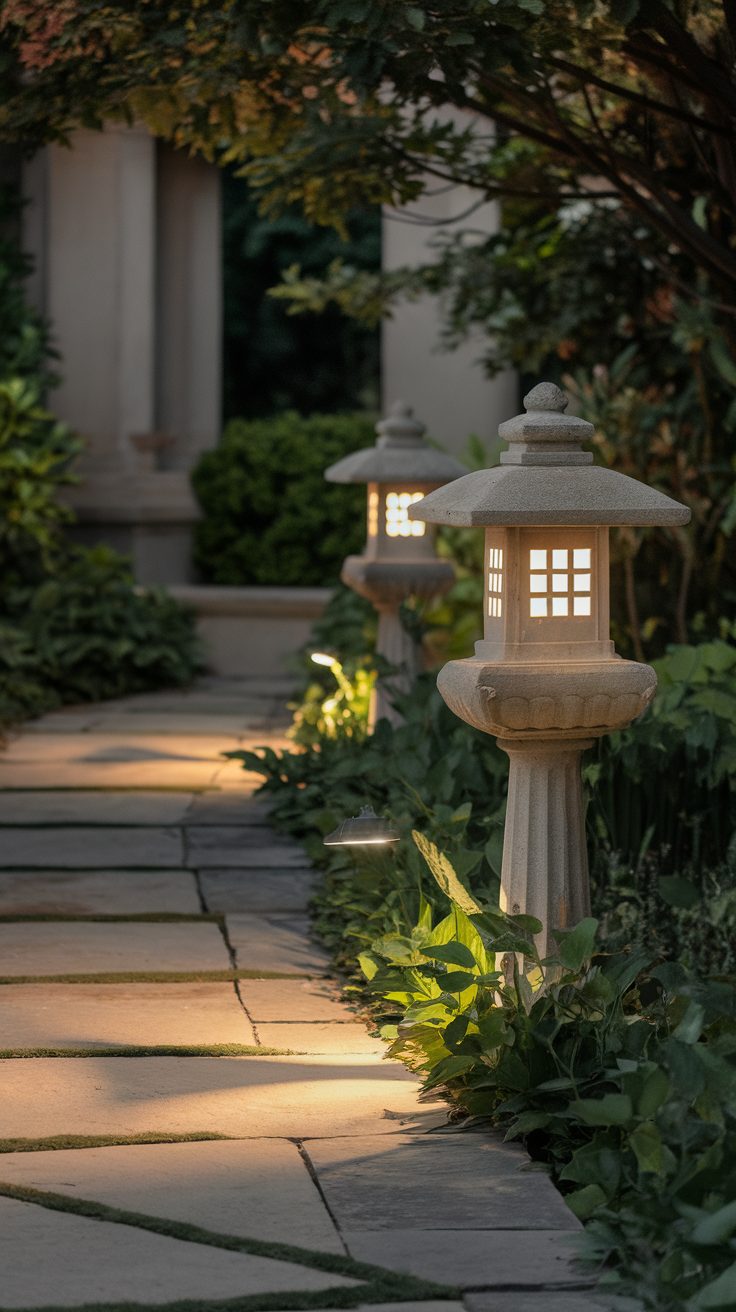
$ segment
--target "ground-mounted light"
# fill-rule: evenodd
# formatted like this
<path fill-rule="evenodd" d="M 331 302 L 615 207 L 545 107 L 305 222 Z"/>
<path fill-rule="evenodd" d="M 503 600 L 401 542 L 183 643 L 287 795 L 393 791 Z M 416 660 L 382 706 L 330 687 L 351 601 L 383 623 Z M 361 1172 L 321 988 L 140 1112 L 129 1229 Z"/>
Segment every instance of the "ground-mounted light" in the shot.
<path fill-rule="evenodd" d="M 323 841 L 325 846 L 367 846 L 392 844 L 399 841 L 400 835 L 396 827 L 384 817 L 378 817 L 372 807 L 366 806 L 360 809 L 360 815 L 343 820 Z"/>
<path fill-rule="evenodd" d="M 419 666 L 416 645 L 400 623 L 399 606 L 411 597 L 426 599 L 443 593 L 452 585 L 454 574 L 451 565 L 436 556 L 434 529 L 422 521 L 412 519 L 410 513 L 429 492 L 463 473 L 465 468 L 453 458 L 433 448 L 424 440 L 425 426 L 414 417 L 411 408 L 399 401 L 376 427 L 378 437 L 375 446 L 350 454 L 327 469 L 325 479 L 338 483 L 363 483 L 367 485 L 367 539 L 363 554 L 345 559 L 341 576 L 344 582 L 373 603 L 379 616 L 377 650 L 398 673 L 393 679 L 377 681 L 370 722 L 384 716 L 396 724 L 398 718 L 392 698 L 409 687 Z"/>
<path fill-rule="evenodd" d="M 564 413 L 568 398 L 555 384 L 541 383 L 524 398 L 526 413 L 500 425 L 499 435 L 510 444 L 496 467 L 471 473 L 425 498 L 407 512 L 423 522 L 485 528 L 484 635 L 471 659 L 449 662 L 439 674 L 438 687 L 446 702 L 460 718 L 495 736 L 511 760 L 502 870 L 502 908 L 512 913 L 525 912 L 540 918 L 546 928 L 540 947 L 546 951 L 548 930 L 568 926 L 589 913 L 589 891 L 580 767 L 580 754 L 600 736 L 630 724 L 646 707 L 656 691 L 656 675 L 650 667 L 617 657 L 609 633 L 609 530 L 611 526 L 682 525 L 690 519 L 689 509 L 643 483 L 593 463 L 593 455 L 580 448 L 593 434 L 593 425 Z"/>

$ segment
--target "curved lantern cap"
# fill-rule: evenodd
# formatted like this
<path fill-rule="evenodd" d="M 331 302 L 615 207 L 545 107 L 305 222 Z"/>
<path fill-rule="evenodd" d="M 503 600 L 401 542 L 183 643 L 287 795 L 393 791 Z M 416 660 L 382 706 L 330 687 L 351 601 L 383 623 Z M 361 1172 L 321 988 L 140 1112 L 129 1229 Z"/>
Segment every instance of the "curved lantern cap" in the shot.
<path fill-rule="evenodd" d="M 691 519 L 689 508 L 643 483 L 612 470 L 594 465 L 592 453 L 581 450 L 581 443 L 593 437 L 594 425 L 577 417 L 563 414 L 569 399 L 554 383 L 539 383 L 523 400 L 527 412 L 500 425 L 499 434 L 511 447 L 500 456 L 500 466 L 471 473 L 435 491 L 408 509 L 410 519 L 461 526 L 683 525 Z"/>
<path fill-rule="evenodd" d="M 398 842 L 400 835 L 395 826 L 383 817 L 378 817 L 371 806 L 362 807 L 358 816 L 343 820 L 336 828 L 322 840 L 325 846 L 340 845 L 374 845 Z"/>
<path fill-rule="evenodd" d="M 338 461 L 325 471 L 325 480 L 337 483 L 391 483 L 440 484 L 456 479 L 466 472 L 466 467 L 452 457 L 431 447 L 424 439 L 425 426 L 414 417 L 411 407 L 402 402 L 396 402 L 391 408 L 388 416 L 376 425 L 378 439 L 375 446 L 352 453 Z"/>

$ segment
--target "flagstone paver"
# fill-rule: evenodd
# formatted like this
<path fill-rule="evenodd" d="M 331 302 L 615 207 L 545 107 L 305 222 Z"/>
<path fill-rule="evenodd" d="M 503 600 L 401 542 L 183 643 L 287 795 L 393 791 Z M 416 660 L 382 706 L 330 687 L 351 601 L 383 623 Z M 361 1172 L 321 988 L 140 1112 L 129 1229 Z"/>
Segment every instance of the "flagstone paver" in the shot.
<path fill-rule="evenodd" d="M 99 826 L 95 828 L 67 827 L 9 828 L 4 832 L 0 853 L 0 868 L 26 867 L 79 869 L 88 867 L 99 868 L 118 866 L 152 868 L 180 867 L 184 864 L 181 832 L 177 829 L 157 829 L 149 827 L 138 829 Z"/>
<path fill-rule="evenodd" d="M 269 980 L 247 979 L 240 982 L 239 989 L 249 1013 L 255 1022 L 296 1022 L 353 1021 L 356 1015 L 341 1000 L 334 983 L 325 979 L 275 979 Z"/>
<path fill-rule="evenodd" d="M 151 825 L 158 828 L 181 824 L 195 801 L 195 795 L 184 792 L 126 792 L 118 793 L 102 791 L 0 791 L 0 826 L 31 825 Z"/>
<path fill-rule="evenodd" d="M 269 914 L 260 915 L 235 914 L 226 916 L 228 938 L 234 950 L 238 968 L 256 972 L 269 970 L 298 975 L 325 975 L 329 973 L 329 957 L 309 936 L 309 923 L 306 916 Z"/>
<path fill-rule="evenodd" d="M 67 1306 L 105 1302 L 167 1303 L 179 1299 L 222 1299 L 266 1292 L 354 1287 L 357 1282 L 346 1277 L 249 1254 L 236 1253 L 146 1232 L 136 1228 L 48 1210 L 22 1201 L 0 1198 L 0 1268 L 4 1272 L 0 1288 L 0 1308 Z"/>
<path fill-rule="evenodd" d="M 249 1044 L 256 1043 L 255 1032 L 231 983 L 176 983 L 66 984 L 26 984 L 5 987 L 0 998 L 0 1046 L 4 1048 L 86 1048 L 90 1047 Z M 275 1046 L 271 1040 L 260 1040 Z"/>
<path fill-rule="evenodd" d="M 193 866 L 226 867 L 253 867 L 261 869 L 295 867 L 308 868 L 310 863 L 302 847 L 293 841 L 275 836 L 272 830 L 264 826 L 229 827 L 221 829 L 217 825 L 203 826 L 196 825 L 188 828 L 189 864 Z"/>
<path fill-rule="evenodd" d="M 344 1253 L 344 1246 L 296 1145 L 280 1139 L 173 1143 L 7 1154 L 0 1161 L 0 1177 L 6 1182 L 79 1197 L 111 1206 L 202 1226 L 217 1232 L 267 1241 L 281 1241 L 325 1252 Z"/>
<path fill-rule="evenodd" d="M 201 908 L 195 877 L 191 870 L 154 870 L 53 871 L 0 871 L 0 914 L 5 915 L 71 915 L 136 915 L 147 913 L 198 914 Z"/>
<path fill-rule="evenodd" d="M 113 972 L 181 972 L 225 970 L 230 966 L 229 956 L 217 926 L 209 923 L 166 923 L 43 922 L 0 924 L 0 971 L 5 977 L 108 973 Z"/>
<path fill-rule="evenodd" d="M 301 848 L 268 828 L 269 799 L 253 796 L 261 778 L 221 753 L 264 744 L 285 745 L 287 681 L 204 679 L 188 692 L 168 691 L 54 712 L 12 739 L 0 762 L 0 915 L 65 918 L 0 923 L 0 977 L 38 981 L 0 985 L 0 1047 L 10 1050 L 93 1050 L 93 1056 L 17 1057 L 0 1060 L 0 1140 L 25 1140 L 32 1151 L 0 1153 L 0 1181 L 106 1205 L 254 1240 L 273 1240 L 376 1264 L 384 1270 L 470 1289 L 463 1307 L 450 1287 L 447 1301 L 411 1300 L 411 1285 L 373 1312 L 584 1312 L 597 1312 L 565 1242 L 579 1227 L 545 1176 L 529 1170 L 525 1153 L 487 1134 L 448 1134 L 442 1104 L 420 1104 L 413 1075 L 392 1060 L 328 978 L 328 957 L 310 937 L 306 908 L 316 878 Z M 293 1295 L 351 1286 L 342 1278 L 293 1262 L 256 1257 L 0 1197 L 0 1246 L 5 1245 L 0 1308 L 201 1301 L 259 1293 Z M 235 981 L 50 982 L 47 976 L 231 971 L 235 965 L 249 977 Z M 228 1135 L 212 1141 L 86 1147 L 85 1137 Z M 263 1049 L 254 1056 L 186 1056 L 184 1050 L 236 1043 Z M 159 913 L 164 920 L 74 920 L 74 916 L 136 916 Z M 43 1151 L 52 1137 L 80 1136 L 80 1146 Z M 174 918 L 206 911 L 225 916 L 224 923 Z M 106 1047 L 130 1047 L 139 1055 L 104 1056 Z M 145 1055 L 160 1047 L 184 1049 L 176 1056 Z"/>
<path fill-rule="evenodd" d="M 309 869 L 263 869 L 248 867 L 243 869 L 212 869 L 200 868 L 200 885 L 207 910 L 216 913 L 306 912 L 316 886 L 315 874 Z"/>

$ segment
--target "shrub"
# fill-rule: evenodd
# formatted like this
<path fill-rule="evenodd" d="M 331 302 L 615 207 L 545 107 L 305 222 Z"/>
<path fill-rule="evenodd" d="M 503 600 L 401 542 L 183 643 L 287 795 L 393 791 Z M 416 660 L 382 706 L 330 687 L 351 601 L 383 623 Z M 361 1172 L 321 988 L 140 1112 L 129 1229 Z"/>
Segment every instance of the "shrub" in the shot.
<path fill-rule="evenodd" d="M 374 423 L 364 415 L 314 415 L 306 419 L 290 411 L 272 419 L 230 421 L 216 450 L 204 454 L 193 472 L 192 481 L 204 515 L 196 530 L 195 559 L 206 581 L 226 585 L 324 586 L 337 580 L 344 556 L 360 549 L 365 539 L 365 488 L 326 484 L 323 471 L 332 463 L 349 452 L 374 443 Z"/>

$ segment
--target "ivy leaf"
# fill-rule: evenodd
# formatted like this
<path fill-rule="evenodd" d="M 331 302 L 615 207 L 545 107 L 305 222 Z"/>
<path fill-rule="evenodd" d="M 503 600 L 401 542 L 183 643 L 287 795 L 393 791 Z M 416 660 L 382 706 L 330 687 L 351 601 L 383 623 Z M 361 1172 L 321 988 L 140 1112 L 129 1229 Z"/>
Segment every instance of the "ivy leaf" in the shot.
<path fill-rule="evenodd" d="M 691 999 L 683 1018 L 673 1033 L 673 1038 L 684 1044 L 691 1045 L 697 1042 L 702 1032 L 705 1016 L 705 1011 L 703 1006 Z"/>
<path fill-rule="evenodd" d="M 628 1095 L 617 1093 L 610 1093 L 599 1099 L 586 1099 L 578 1100 L 572 1104 L 572 1109 L 584 1123 L 593 1126 L 619 1126 L 627 1124 L 632 1117 L 633 1111 L 631 1100 Z"/>
<path fill-rule="evenodd" d="M 664 1169 L 663 1148 L 661 1137 L 657 1127 L 653 1122 L 649 1121 L 639 1125 L 632 1131 L 629 1141 L 641 1171 L 662 1174 Z"/>
<path fill-rule="evenodd" d="M 729 1239 L 736 1229 L 736 1201 L 732 1201 L 705 1217 L 696 1224 L 692 1232 L 691 1238 L 694 1243 L 706 1245 L 724 1243 Z"/>
<path fill-rule="evenodd" d="M 592 1183 L 566 1196 L 565 1201 L 576 1216 L 581 1220 L 585 1220 L 600 1207 L 605 1205 L 607 1201 L 606 1195 L 598 1184 Z"/>
<path fill-rule="evenodd" d="M 590 960 L 593 954 L 598 922 L 595 918 L 585 918 L 570 931 L 557 931 L 556 936 L 559 944 L 557 955 L 561 963 L 570 970 L 579 972 L 585 962 Z"/>

